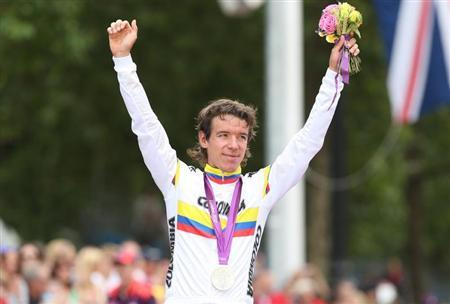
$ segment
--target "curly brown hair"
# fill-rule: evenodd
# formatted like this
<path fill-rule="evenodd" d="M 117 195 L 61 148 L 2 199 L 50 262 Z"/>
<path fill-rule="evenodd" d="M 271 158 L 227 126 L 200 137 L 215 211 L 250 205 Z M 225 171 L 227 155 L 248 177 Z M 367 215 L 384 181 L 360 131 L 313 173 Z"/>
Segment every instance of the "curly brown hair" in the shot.
<path fill-rule="evenodd" d="M 213 118 L 218 117 L 222 118 L 226 115 L 232 115 L 245 121 L 249 127 L 248 142 L 250 142 L 256 135 L 256 131 L 258 127 L 256 118 L 257 108 L 247 105 L 235 100 L 227 99 L 223 99 L 212 100 L 209 104 L 200 111 L 196 119 L 196 130 L 204 132 L 206 139 L 209 139 L 212 129 L 212 122 Z M 187 149 L 187 154 L 202 167 L 206 165 L 208 159 L 207 150 L 200 146 L 199 142 L 197 142 L 194 147 Z M 250 150 L 248 145 L 244 158 L 241 164 L 244 167 L 247 161 L 251 156 Z"/>

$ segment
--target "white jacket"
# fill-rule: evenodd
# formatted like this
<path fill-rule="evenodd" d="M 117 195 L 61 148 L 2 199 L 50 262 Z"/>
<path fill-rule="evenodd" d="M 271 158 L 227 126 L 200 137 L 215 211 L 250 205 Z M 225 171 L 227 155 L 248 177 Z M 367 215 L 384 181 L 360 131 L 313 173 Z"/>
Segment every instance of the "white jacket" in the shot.
<path fill-rule="evenodd" d="M 163 194 L 166 206 L 169 233 L 170 249 L 172 255 L 166 281 L 166 304 L 177 303 L 253 303 L 253 274 L 256 256 L 268 214 L 275 203 L 292 187 L 300 180 L 307 168 L 310 161 L 323 145 L 324 138 L 335 111 L 343 84 L 339 75 L 336 100 L 331 104 L 336 91 L 335 77 L 336 73 L 328 69 L 324 78 L 315 102 L 305 126 L 294 136 L 272 165 L 255 172 L 242 175 L 239 168 L 237 172 L 225 172 L 207 165 L 204 170 L 211 181 L 223 227 L 226 223 L 227 215 L 235 183 L 238 177 L 242 176 L 243 184 L 241 198 L 228 265 L 236 276 L 233 287 L 227 291 L 218 291 L 211 285 L 211 273 L 218 264 L 217 245 L 206 202 L 203 180 L 203 171 L 187 165 L 177 158 L 176 152 L 170 145 L 166 132 L 152 110 L 144 90 L 138 78 L 132 57 L 113 58 L 120 86 L 120 90 L 132 120 L 132 130 L 137 135 L 139 144 L 145 163 L 150 171 L 155 182 Z"/>

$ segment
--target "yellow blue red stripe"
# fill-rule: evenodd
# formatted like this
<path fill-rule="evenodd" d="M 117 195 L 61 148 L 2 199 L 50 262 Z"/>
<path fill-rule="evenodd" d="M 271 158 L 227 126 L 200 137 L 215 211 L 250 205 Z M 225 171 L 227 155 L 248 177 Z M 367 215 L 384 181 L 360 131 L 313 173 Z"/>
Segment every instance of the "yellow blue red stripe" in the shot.
<path fill-rule="evenodd" d="M 208 227 L 189 218 L 184 216 L 178 215 L 177 220 L 177 225 L 178 229 L 183 231 L 192 233 L 206 237 L 210 238 L 214 238 L 215 234 L 213 229 Z"/>
<path fill-rule="evenodd" d="M 199 207 L 180 201 L 178 203 L 177 229 L 186 232 L 209 238 L 215 238 L 215 234 L 210 217 L 209 212 L 201 209 Z M 235 237 L 252 236 L 254 233 L 259 210 L 258 208 L 246 208 L 238 214 L 233 235 Z M 221 225 L 223 230 L 226 226 L 228 220 L 221 218 Z"/>
<path fill-rule="evenodd" d="M 216 183 L 222 184 L 226 184 L 235 182 L 240 177 L 241 173 L 241 167 L 238 167 L 235 171 L 231 172 L 225 172 L 220 169 L 216 168 L 213 167 L 208 164 L 207 163 L 204 169 L 204 170 L 206 174 L 210 180 Z"/>
<path fill-rule="evenodd" d="M 210 180 L 216 183 L 220 184 L 224 184 L 233 183 L 239 179 L 240 175 L 241 174 L 236 175 L 224 176 L 220 176 L 210 173 L 206 173 L 206 174 Z"/>

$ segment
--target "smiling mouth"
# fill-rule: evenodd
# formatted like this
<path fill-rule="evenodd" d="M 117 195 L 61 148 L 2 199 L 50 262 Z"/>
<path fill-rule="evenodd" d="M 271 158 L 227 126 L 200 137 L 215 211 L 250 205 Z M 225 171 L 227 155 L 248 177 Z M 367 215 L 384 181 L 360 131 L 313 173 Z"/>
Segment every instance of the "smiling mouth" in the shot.
<path fill-rule="evenodd" d="M 226 157 L 233 158 L 237 158 L 240 156 L 238 155 L 225 155 Z"/>

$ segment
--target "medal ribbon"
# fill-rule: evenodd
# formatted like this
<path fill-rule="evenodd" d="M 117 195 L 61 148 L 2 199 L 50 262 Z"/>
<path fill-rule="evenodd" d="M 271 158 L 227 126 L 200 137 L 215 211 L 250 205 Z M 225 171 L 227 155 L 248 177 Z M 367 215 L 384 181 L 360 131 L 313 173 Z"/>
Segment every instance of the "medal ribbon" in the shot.
<path fill-rule="evenodd" d="M 338 77 L 340 73 L 342 76 L 342 80 L 345 84 L 349 84 L 350 65 L 349 50 L 345 45 L 344 45 L 341 50 L 339 62 L 338 67 L 338 72 L 335 77 L 335 93 L 332 101 L 328 109 L 329 110 L 334 103 L 335 100 L 338 92 Z M 347 35 L 344 35 L 346 41 L 350 41 L 350 36 L 346 34 Z M 338 40 L 334 43 L 336 44 L 340 41 Z"/>
<path fill-rule="evenodd" d="M 346 45 L 344 45 L 341 51 L 341 55 L 340 68 L 344 84 L 349 84 L 350 66 L 350 57 L 349 50 Z M 350 40 L 350 36 L 346 34 L 345 36 L 344 34 L 345 39 L 345 43 Z"/>
<path fill-rule="evenodd" d="M 240 178 L 236 183 L 233 194 L 229 211 L 227 224 L 224 230 L 222 230 L 219 214 L 212 187 L 205 173 L 204 176 L 204 184 L 205 192 L 208 202 L 208 208 L 215 233 L 217 242 L 217 246 L 219 262 L 220 265 L 227 265 L 230 253 L 233 236 L 239 203 L 240 201 L 242 186 L 242 179 Z"/>

